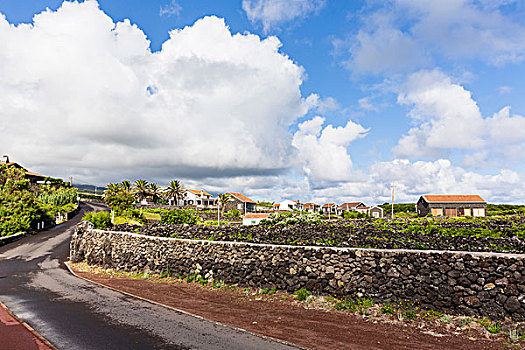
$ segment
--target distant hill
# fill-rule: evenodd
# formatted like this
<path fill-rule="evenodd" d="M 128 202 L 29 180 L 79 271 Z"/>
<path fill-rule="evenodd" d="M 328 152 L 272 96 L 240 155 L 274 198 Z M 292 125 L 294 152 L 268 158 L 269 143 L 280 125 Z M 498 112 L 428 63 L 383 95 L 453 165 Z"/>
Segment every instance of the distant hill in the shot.
<path fill-rule="evenodd" d="M 93 185 L 87 184 L 73 184 L 73 188 L 74 187 L 78 189 L 82 192 L 89 193 L 103 194 L 103 192 L 108 188 Z"/>

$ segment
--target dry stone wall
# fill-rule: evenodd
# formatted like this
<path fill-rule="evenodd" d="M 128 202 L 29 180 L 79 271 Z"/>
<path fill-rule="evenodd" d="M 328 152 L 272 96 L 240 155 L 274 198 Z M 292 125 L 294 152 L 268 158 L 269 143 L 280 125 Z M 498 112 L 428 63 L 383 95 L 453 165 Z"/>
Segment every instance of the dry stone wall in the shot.
<path fill-rule="evenodd" d="M 396 250 L 295 246 L 234 242 L 201 241 L 148 236 L 126 232 L 113 232 L 89 229 L 88 223 L 81 223 L 71 241 L 71 260 L 128 271 L 161 273 L 169 266 L 172 272 L 183 277 L 195 273 L 207 279 L 222 280 L 228 284 L 266 288 L 275 288 L 292 292 L 301 288 L 324 294 L 350 296 L 360 293 L 380 301 L 409 299 L 418 301 L 424 306 L 448 313 L 485 316 L 494 319 L 511 317 L 515 320 L 525 320 L 525 254 L 515 254 Z"/>

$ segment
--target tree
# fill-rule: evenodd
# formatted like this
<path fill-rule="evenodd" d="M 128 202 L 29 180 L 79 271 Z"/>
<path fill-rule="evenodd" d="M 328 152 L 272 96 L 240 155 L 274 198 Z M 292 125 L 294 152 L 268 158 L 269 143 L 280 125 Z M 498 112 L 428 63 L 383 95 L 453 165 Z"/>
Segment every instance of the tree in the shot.
<path fill-rule="evenodd" d="M 134 196 L 129 192 L 124 189 L 124 187 L 119 184 L 109 184 L 105 192 L 104 199 L 105 203 L 118 215 L 122 214 L 123 212 L 128 210 L 133 209 L 133 204 L 135 200 Z"/>
<path fill-rule="evenodd" d="M 134 193 L 136 197 L 139 202 L 148 197 L 148 190 L 147 185 L 148 187 L 148 183 L 146 180 L 140 179 L 135 181 L 134 186 Z"/>
<path fill-rule="evenodd" d="M 43 221 L 47 224 L 51 224 L 54 218 L 46 213 L 41 204 L 37 201 L 36 194 L 30 190 L 30 181 L 25 178 L 25 171 L 13 167 L 9 167 L 4 164 L 0 164 L 0 236 L 5 236 L 20 232 L 28 232 L 36 228 L 37 224 Z"/>
<path fill-rule="evenodd" d="M 147 186 L 148 193 L 151 197 L 153 202 L 156 203 L 157 203 L 160 198 L 161 192 L 161 190 L 159 186 L 155 183 L 152 183 Z"/>
<path fill-rule="evenodd" d="M 228 201 L 229 203 L 230 199 L 230 195 L 229 193 L 225 193 L 223 194 L 218 194 L 218 198 L 219 204 L 222 208 L 221 212 L 224 213 L 225 208 Z"/>
<path fill-rule="evenodd" d="M 166 197 L 168 200 L 173 199 L 176 205 L 178 201 L 183 199 L 185 194 L 186 189 L 185 188 L 181 181 L 177 180 L 173 180 L 169 182 L 169 183 L 165 193 Z"/>
<path fill-rule="evenodd" d="M 132 186 L 130 182 L 131 181 L 125 180 L 123 181 L 122 181 L 120 185 L 124 191 L 131 193 L 132 191 Z"/>

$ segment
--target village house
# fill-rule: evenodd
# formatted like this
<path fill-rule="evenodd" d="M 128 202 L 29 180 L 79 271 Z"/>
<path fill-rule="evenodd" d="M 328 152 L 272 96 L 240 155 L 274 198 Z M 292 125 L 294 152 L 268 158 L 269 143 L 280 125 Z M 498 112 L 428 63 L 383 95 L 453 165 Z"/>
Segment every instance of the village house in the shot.
<path fill-rule="evenodd" d="M 249 212 L 254 212 L 256 209 L 257 203 L 244 195 L 240 193 L 234 192 L 227 192 L 230 196 L 230 200 L 226 203 L 225 207 L 225 211 L 229 211 L 235 209 L 240 211 L 244 213 Z"/>
<path fill-rule="evenodd" d="M 3 155 L 1 162 L 2 163 L 9 167 L 13 167 L 24 170 L 25 172 L 25 178 L 29 180 L 31 184 L 42 183 L 44 183 L 47 177 L 27 170 L 16 162 L 10 162 L 8 155 Z"/>
<path fill-rule="evenodd" d="M 243 225 L 248 226 L 253 225 L 257 225 L 259 224 L 261 220 L 266 219 L 271 215 L 267 213 L 248 213 L 250 214 L 246 214 L 243 218 Z"/>
<path fill-rule="evenodd" d="M 277 207 L 274 203 L 274 210 L 285 211 L 302 210 L 303 208 L 303 204 L 298 201 L 289 200 L 285 200 L 279 203 Z"/>
<path fill-rule="evenodd" d="M 371 207 L 365 206 L 360 206 L 355 209 L 357 212 L 369 215 L 375 218 L 382 218 L 383 216 L 383 210 L 381 207 L 375 206 Z"/>
<path fill-rule="evenodd" d="M 345 211 L 355 211 L 359 208 L 366 207 L 366 205 L 362 202 L 350 202 L 348 203 L 344 203 L 339 206 L 338 205 L 337 212 L 340 216 Z"/>
<path fill-rule="evenodd" d="M 307 203 L 303 204 L 303 210 L 308 212 L 311 213 L 319 213 L 321 209 L 321 206 L 317 204 L 313 203 Z"/>
<path fill-rule="evenodd" d="M 336 203 L 325 203 L 321 208 L 322 214 L 327 215 L 337 215 L 338 213 L 338 207 Z"/>
<path fill-rule="evenodd" d="M 212 195 L 203 190 L 186 189 L 185 194 L 183 200 L 179 200 L 179 205 L 186 206 L 195 206 L 199 208 L 207 208 L 216 205 L 217 199 L 212 198 Z"/>
<path fill-rule="evenodd" d="M 422 195 L 418 201 L 416 207 L 418 216 L 422 217 L 431 214 L 434 216 L 443 216 L 452 217 L 465 216 L 482 217 L 486 216 L 486 212 L 487 204 L 485 200 L 478 195 Z"/>

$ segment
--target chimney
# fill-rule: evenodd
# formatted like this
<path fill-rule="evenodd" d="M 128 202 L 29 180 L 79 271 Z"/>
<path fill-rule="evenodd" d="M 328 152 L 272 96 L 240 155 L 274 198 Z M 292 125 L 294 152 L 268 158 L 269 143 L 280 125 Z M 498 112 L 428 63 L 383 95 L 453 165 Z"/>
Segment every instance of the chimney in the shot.
<path fill-rule="evenodd" d="M 2 159 L 2 163 L 6 164 L 9 163 L 9 156 L 7 155 L 3 155 Z"/>

